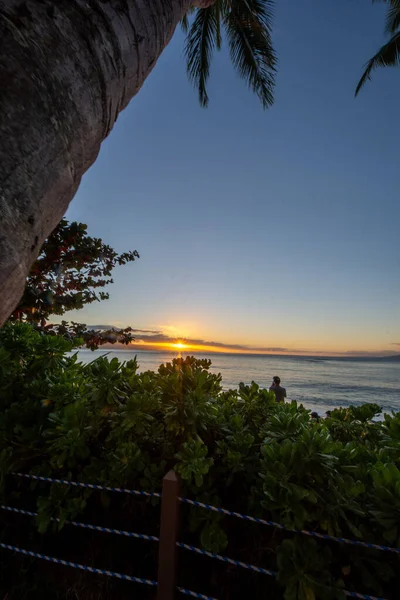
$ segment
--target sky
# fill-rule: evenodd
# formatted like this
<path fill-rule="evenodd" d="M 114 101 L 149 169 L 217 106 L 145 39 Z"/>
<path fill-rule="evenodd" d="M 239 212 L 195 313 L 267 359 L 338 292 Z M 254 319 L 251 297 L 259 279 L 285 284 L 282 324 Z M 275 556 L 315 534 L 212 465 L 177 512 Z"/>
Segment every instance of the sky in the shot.
<path fill-rule="evenodd" d="M 384 4 L 344 0 L 280 0 L 276 2 L 273 39 L 279 62 L 274 106 L 266 111 L 234 72 L 226 49 L 215 56 L 211 71 L 209 108 L 202 109 L 187 78 L 183 51 L 184 35 L 178 30 L 137 97 L 120 116 L 110 136 L 104 141 L 99 157 L 85 176 L 66 216 L 86 223 L 90 234 L 99 237 L 119 251 L 138 249 L 141 260 L 116 270 L 110 299 L 69 315 L 72 320 L 93 324 L 131 326 L 142 331 L 137 333 L 138 345 L 151 348 L 177 344 L 234 351 L 325 354 L 400 352 L 399 132 L 400 69 L 379 70 L 355 100 L 354 91 L 365 63 L 384 41 Z"/>

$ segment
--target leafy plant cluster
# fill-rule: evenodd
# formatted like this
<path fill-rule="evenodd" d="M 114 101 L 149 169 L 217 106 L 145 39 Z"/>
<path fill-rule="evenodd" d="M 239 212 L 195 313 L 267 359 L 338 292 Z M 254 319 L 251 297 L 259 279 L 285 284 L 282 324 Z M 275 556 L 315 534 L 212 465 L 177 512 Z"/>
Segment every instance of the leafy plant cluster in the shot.
<path fill-rule="evenodd" d="M 19 471 L 101 484 L 159 491 L 164 474 L 172 467 L 181 475 L 184 496 L 282 523 L 288 527 L 400 547 L 400 414 L 385 415 L 382 422 L 371 421 L 381 410 L 373 404 L 334 410 L 328 419 L 312 421 L 308 410 L 296 403 L 276 404 L 273 394 L 254 383 L 224 392 L 220 375 L 209 373 L 210 361 L 186 357 L 160 366 L 158 372 L 139 372 L 136 359 L 123 363 L 101 357 L 88 364 L 80 364 L 76 355 L 71 355 L 72 343 L 60 337 L 41 334 L 25 323 L 9 323 L 0 332 L 0 473 L 4 484 L 8 472 Z M 343 598 L 343 588 L 392 599 L 399 596 L 396 581 L 397 556 L 320 540 L 248 523 L 238 523 L 235 519 L 195 508 L 183 513 L 183 538 L 214 552 L 225 552 L 230 556 L 277 571 L 277 582 L 263 580 L 252 596 L 262 598 L 267 590 L 276 589 L 272 597 L 293 600 Z M 90 508 L 93 521 L 93 496 L 96 492 L 53 485 L 36 494 L 37 528 L 42 534 L 63 527 L 65 520 L 78 518 Z M 2 496 L 11 493 L 5 483 Z M 107 511 L 108 501 L 104 497 L 103 509 Z M 55 528 L 52 517 L 60 519 Z"/>
<path fill-rule="evenodd" d="M 205 108 L 209 102 L 207 87 L 214 50 L 220 51 L 225 37 L 228 44 L 231 61 L 240 78 L 244 79 L 249 87 L 258 97 L 265 109 L 273 104 L 273 94 L 277 59 L 273 47 L 271 39 L 273 10 L 270 2 L 263 0 L 232 1 L 228 0 L 203 0 L 194 7 L 190 8 L 181 21 L 183 29 L 187 34 L 185 45 L 185 53 L 189 78 L 197 89 L 200 103 Z"/>
<path fill-rule="evenodd" d="M 63 321 L 59 324 L 48 322 L 52 317 L 63 315 L 68 311 L 82 309 L 88 304 L 109 299 L 109 294 L 102 289 L 113 283 L 112 274 L 115 267 L 125 265 L 139 258 L 138 251 L 130 251 L 119 254 L 101 239 L 89 236 L 87 232 L 87 225 L 62 219 L 55 229 L 46 240 L 37 259 L 32 266 L 27 279 L 24 293 L 18 305 L 10 317 L 10 321 L 23 321 L 33 324 L 37 330 L 54 335 L 63 336 L 69 339 L 77 339 L 92 350 L 105 343 L 118 343 L 129 344 L 133 339 L 132 328 L 118 329 L 101 326 L 89 327 L 81 323 Z"/>

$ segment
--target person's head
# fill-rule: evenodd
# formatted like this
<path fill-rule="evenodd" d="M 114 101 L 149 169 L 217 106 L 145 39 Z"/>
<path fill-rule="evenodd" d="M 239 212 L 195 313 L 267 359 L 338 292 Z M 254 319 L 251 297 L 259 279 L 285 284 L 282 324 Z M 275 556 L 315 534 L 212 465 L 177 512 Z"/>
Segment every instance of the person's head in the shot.
<path fill-rule="evenodd" d="M 319 419 L 319 416 L 317 412 L 311 412 L 311 418 L 314 419 Z"/>
<path fill-rule="evenodd" d="M 331 415 L 331 411 L 329 410 L 327 411 L 326 411 L 325 415 L 326 417 L 330 417 Z"/>
<path fill-rule="evenodd" d="M 273 379 L 274 384 L 278 386 L 279 386 L 281 382 L 280 377 L 276 376 L 274 376 Z"/>

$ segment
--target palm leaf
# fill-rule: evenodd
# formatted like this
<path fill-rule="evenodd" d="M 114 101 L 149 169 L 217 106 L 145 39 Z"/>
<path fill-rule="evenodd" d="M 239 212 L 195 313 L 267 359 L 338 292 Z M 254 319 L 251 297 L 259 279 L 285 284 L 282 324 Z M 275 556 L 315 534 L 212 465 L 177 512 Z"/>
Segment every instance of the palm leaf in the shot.
<path fill-rule="evenodd" d="M 189 78 L 198 90 L 200 104 L 204 107 L 208 105 L 209 100 L 206 87 L 210 72 L 210 65 L 214 48 L 221 48 L 220 17 L 220 2 L 216 2 L 215 4 L 207 8 L 198 10 L 190 28 L 186 41 L 185 54 L 187 61 L 187 70 Z"/>
<path fill-rule="evenodd" d="M 180 22 L 183 32 L 187 34 L 189 29 L 189 16 L 193 13 L 195 9 L 192 7 L 193 8 L 189 8 L 188 10 L 182 18 Z"/>
<path fill-rule="evenodd" d="M 390 7 L 387 14 L 386 19 L 385 31 L 387 34 L 391 34 L 395 33 L 398 29 L 400 25 L 400 0 L 390 0 Z"/>
<path fill-rule="evenodd" d="M 217 1 L 214 5 L 215 10 L 216 26 L 216 47 L 218 51 L 220 51 L 222 46 L 222 40 L 221 27 L 222 15 L 224 8 L 225 0 L 217 0 Z"/>
<path fill-rule="evenodd" d="M 180 22 L 182 29 L 185 32 L 183 33 L 187 33 L 189 28 L 189 20 L 188 13 L 186 13 L 182 18 Z"/>
<path fill-rule="evenodd" d="M 241 78 L 245 79 L 252 90 L 257 94 L 265 108 L 273 104 L 273 91 L 275 82 L 276 58 L 272 45 L 271 38 L 272 4 L 271 0 L 226 0 L 231 9 L 224 15 L 224 19 L 232 61 Z"/>
<path fill-rule="evenodd" d="M 377 53 L 367 64 L 364 72 L 357 86 L 355 93 L 356 96 L 367 81 L 371 79 L 371 75 L 372 71 L 379 67 L 398 66 L 400 63 L 400 33 L 397 33 L 390 39 L 388 43 L 381 47 Z"/>

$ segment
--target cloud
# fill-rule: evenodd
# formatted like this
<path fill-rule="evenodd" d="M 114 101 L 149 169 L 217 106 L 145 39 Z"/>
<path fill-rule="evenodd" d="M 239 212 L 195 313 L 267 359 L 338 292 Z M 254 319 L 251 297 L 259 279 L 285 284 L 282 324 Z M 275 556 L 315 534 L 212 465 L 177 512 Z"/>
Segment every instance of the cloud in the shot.
<path fill-rule="evenodd" d="M 149 334 L 139 335 L 135 335 L 135 344 L 145 344 L 150 346 L 153 344 L 173 344 L 178 341 L 188 346 L 202 346 L 206 347 L 212 351 L 212 349 L 223 351 L 233 351 L 245 353 L 270 353 L 283 354 L 292 352 L 299 354 L 308 352 L 305 350 L 295 350 L 283 347 L 258 346 L 254 346 L 238 344 L 228 344 L 223 342 L 206 340 L 197 338 L 188 338 L 181 336 L 173 336 L 160 332 L 153 332 Z M 144 330 L 134 329 L 133 332 L 146 331 Z"/>
<path fill-rule="evenodd" d="M 189 346 L 205 346 L 214 348 L 247 352 L 289 352 L 288 348 L 278 347 L 255 347 L 237 344 L 227 344 L 222 342 L 191 338 L 172 336 L 159 332 L 153 332 L 150 334 L 136 336 L 136 342 L 143 342 L 156 344 L 157 343 L 169 343 L 173 344 L 177 342 L 177 340 Z M 142 330 L 134 329 L 133 332 L 146 331 Z"/>
<path fill-rule="evenodd" d="M 387 350 L 389 351 L 375 351 L 377 352 L 369 351 L 354 350 L 350 351 L 347 351 L 340 353 L 342 355 L 356 357 L 380 357 L 389 356 L 393 355 L 393 351 Z"/>
<path fill-rule="evenodd" d="M 153 330 L 139 329 L 132 329 L 133 332 L 148 334 L 160 334 L 160 332 L 158 331 Z"/>
<path fill-rule="evenodd" d="M 177 337 L 172 337 L 164 334 L 160 332 L 151 332 L 153 333 L 137 336 L 135 336 L 135 341 L 142 341 L 154 343 L 158 343 L 162 342 L 167 343 L 172 343 L 176 342 Z M 141 330 L 134 329 L 131 331 L 136 332 L 143 331 Z"/>

